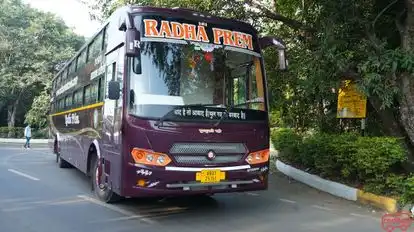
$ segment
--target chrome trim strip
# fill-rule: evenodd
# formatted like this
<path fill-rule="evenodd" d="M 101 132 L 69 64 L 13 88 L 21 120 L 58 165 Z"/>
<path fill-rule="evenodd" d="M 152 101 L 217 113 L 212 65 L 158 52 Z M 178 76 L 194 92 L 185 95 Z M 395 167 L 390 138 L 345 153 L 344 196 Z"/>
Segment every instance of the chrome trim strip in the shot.
<path fill-rule="evenodd" d="M 170 166 L 165 167 L 165 170 L 170 171 L 179 171 L 194 172 L 204 170 L 217 170 L 226 171 L 241 170 L 248 169 L 252 167 L 249 165 L 242 165 L 240 166 L 222 167 L 204 167 L 206 168 L 200 167 L 196 167 L 198 168 L 192 167 L 168 167 Z"/>
<path fill-rule="evenodd" d="M 166 187 L 169 188 L 173 188 L 188 187 L 192 187 L 209 186 L 213 186 L 226 185 L 230 185 L 237 184 L 235 185 L 242 184 L 251 184 L 255 182 L 252 180 L 248 181 L 233 181 L 214 183 L 201 183 L 183 184 L 167 184 Z"/>

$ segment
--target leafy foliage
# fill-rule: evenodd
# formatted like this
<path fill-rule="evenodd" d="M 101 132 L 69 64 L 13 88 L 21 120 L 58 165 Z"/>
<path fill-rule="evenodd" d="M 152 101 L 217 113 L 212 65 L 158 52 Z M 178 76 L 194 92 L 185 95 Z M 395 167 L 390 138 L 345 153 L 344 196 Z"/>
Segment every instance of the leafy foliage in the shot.
<path fill-rule="evenodd" d="M 50 94 L 45 89 L 41 94 L 35 97 L 30 110 L 26 113 L 25 122 L 35 127 L 39 128 L 43 128 L 47 127 L 49 110 Z"/>
<path fill-rule="evenodd" d="M 24 138 L 24 127 L 11 127 L 13 128 L 5 127 L 0 127 L 0 138 Z M 46 139 L 48 134 L 48 133 L 47 129 L 43 128 L 32 128 L 32 138 L 37 139 Z"/>
<path fill-rule="evenodd" d="M 358 187 L 363 186 L 365 190 L 380 194 L 393 195 L 398 195 L 402 193 L 404 180 L 407 176 L 403 171 L 402 165 L 406 160 L 407 156 L 402 146 L 401 140 L 390 137 L 362 137 L 352 133 L 347 133 L 339 135 L 322 133 L 308 134 L 299 134 L 292 130 L 286 129 L 273 131 L 272 138 L 276 149 L 280 150 L 280 159 L 297 167 L 312 173 L 331 180 L 338 181 Z"/>
<path fill-rule="evenodd" d="M 29 109 L 35 96 L 39 94 L 50 81 L 53 75 L 58 70 L 59 66 L 72 56 L 75 51 L 83 44 L 84 39 L 76 35 L 65 25 L 63 21 L 52 14 L 48 13 L 44 13 L 29 7 L 18 0 L 6 0 L 0 2 L 0 11 L 3 12 L 0 16 L 0 112 L 7 111 L 7 123 L 9 127 L 14 127 L 16 120 L 21 124 L 25 114 Z M 34 110 L 40 108 L 46 108 L 46 93 L 42 92 L 43 96 L 42 100 L 35 101 Z M 44 116 L 41 116 L 37 125 L 45 125 Z M 34 121 L 33 116 L 29 121 Z M 38 113 L 45 113 L 44 110 Z M 40 103 L 44 105 L 36 105 Z"/>

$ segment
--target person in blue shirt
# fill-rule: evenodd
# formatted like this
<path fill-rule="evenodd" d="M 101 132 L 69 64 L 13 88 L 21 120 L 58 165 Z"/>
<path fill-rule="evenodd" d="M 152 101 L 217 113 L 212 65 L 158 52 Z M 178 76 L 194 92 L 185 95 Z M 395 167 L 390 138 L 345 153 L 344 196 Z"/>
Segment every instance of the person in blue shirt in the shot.
<path fill-rule="evenodd" d="M 30 125 L 27 125 L 25 128 L 24 133 L 25 139 L 26 137 L 26 142 L 24 146 L 26 149 L 30 149 L 30 144 L 31 134 L 31 130 Z"/>

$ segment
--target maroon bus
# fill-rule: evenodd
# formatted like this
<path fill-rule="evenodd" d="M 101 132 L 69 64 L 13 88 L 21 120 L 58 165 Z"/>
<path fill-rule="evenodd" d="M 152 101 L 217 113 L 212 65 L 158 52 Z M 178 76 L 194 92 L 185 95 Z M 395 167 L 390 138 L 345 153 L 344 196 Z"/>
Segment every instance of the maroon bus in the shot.
<path fill-rule="evenodd" d="M 286 69 L 285 45 L 275 37 L 258 37 L 258 33 L 251 25 L 235 20 L 217 17 L 187 9 L 177 8 L 170 9 L 138 6 L 125 6 L 117 9 L 95 35 L 62 69 L 53 80 L 50 121 L 50 143 L 60 168 L 75 167 L 90 177 L 94 191 L 99 199 L 105 202 L 112 202 L 121 198 L 154 196 L 163 197 L 182 195 L 211 195 L 215 193 L 267 190 L 269 162 L 269 128 L 267 91 L 262 49 L 273 45 L 279 52 L 280 69 Z"/>

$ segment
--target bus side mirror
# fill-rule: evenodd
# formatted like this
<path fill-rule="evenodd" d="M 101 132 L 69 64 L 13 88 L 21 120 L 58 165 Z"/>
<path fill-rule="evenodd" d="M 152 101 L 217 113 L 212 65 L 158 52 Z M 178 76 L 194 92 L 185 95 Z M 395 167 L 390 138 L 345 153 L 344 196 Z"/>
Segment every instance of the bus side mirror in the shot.
<path fill-rule="evenodd" d="M 276 37 L 272 36 L 264 36 L 266 37 L 259 38 L 259 42 L 261 49 L 265 49 L 272 46 L 276 47 L 278 51 L 279 69 L 282 70 L 287 70 L 288 64 L 288 62 L 286 58 L 286 47 L 283 41 L 280 39 Z"/>
<path fill-rule="evenodd" d="M 126 55 L 129 57 L 135 57 L 140 55 L 140 32 L 135 28 L 128 28 L 126 31 Z"/>
<path fill-rule="evenodd" d="M 120 83 L 117 81 L 111 80 L 108 84 L 108 98 L 111 100 L 118 100 L 120 97 Z"/>

